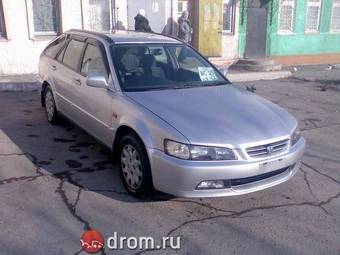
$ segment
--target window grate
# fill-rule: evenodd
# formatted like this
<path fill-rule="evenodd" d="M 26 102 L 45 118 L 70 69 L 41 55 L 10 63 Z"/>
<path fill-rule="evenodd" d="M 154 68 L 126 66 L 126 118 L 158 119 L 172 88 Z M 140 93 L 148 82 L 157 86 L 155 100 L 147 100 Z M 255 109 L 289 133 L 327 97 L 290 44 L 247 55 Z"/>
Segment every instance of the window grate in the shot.
<path fill-rule="evenodd" d="M 111 25 L 110 0 L 89 0 L 88 4 L 88 27 L 90 30 L 102 32 L 106 32 L 110 31 Z"/>
<path fill-rule="evenodd" d="M 321 0 L 308 0 L 307 5 L 306 24 L 305 28 L 306 32 L 318 32 L 319 30 L 320 17 L 321 9 Z"/>
<path fill-rule="evenodd" d="M 333 6 L 331 22 L 331 31 L 335 31 L 340 32 L 340 0 L 334 0 L 333 2 Z"/>
<path fill-rule="evenodd" d="M 292 33 L 294 30 L 294 19 L 295 5 L 295 1 L 293 0 L 285 0 L 280 2 L 279 20 L 278 31 L 283 33 L 285 32 Z"/>
<path fill-rule="evenodd" d="M 233 31 L 234 21 L 234 1 L 232 0 L 224 0 L 223 3 L 222 7 L 223 21 L 223 32 L 230 33 L 234 32 Z"/>
<path fill-rule="evenodd" d="M 33 18 L 34 30 L 35 34 L 39 35 L 40 34 L 57 34 L 59 29 L 58 18 L 58 0 L 32 0 L 33 14 Z"/>

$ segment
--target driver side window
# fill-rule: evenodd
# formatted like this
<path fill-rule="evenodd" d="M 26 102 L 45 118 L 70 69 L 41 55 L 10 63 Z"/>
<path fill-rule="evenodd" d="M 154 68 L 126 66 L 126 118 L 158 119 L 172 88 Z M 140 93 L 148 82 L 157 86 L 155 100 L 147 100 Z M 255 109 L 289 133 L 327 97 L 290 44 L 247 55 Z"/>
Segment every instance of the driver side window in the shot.
<path fill-rule="evenodd" d="M 85 52 L 81 67 L 81 73 L 87 76 L 90 75 L 103 76 L 107 79 L 108 79 L 108 75 L 104 62 L 102 55 L 99 49 L 95 46 L 91 44 L 88 44 Z"/>

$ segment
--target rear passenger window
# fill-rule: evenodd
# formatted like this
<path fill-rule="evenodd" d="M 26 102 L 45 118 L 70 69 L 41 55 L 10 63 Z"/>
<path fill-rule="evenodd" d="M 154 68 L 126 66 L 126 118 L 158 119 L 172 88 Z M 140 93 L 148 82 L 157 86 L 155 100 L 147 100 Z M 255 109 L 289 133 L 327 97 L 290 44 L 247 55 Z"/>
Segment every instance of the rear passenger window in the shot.
<path fill-rule="evenodd" d="M 75 40 L 71 40 L 68 45 L 64 54 L 63 61 L 64 64 L 75 70 L 79 69 L 78 68 L 78 65 L 85 43 L 80 41 Z"/>
<path fill-rule="evenodd" d="M 65 44 L 66 40 L 66 36 L 64 35 L 54 41 L 45 49 L 44 53 L 48 56 L 52 58 L 55 58 L 58 53 L 62 48 Z"/>
<path fill-rule="evenodd" d="M 81 73 L 82 73 L 88 76 L 89 75 L 94 75 L 103 76 L 107 78 L 108 78 L 108 76 L 104 62 L 102 55 L 100 51 L 96 46 L 89 44 L 88 45 L 86 49 L 82 63 L 81 69 Z"/>

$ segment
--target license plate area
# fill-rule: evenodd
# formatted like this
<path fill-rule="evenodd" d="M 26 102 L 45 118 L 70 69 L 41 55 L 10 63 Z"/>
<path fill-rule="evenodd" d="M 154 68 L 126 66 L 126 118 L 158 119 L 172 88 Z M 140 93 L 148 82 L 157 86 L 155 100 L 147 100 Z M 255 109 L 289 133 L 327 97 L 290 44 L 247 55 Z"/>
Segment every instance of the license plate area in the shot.
<path fill-rule="evenodd" d="M 284 158 L 280 158 L 278 159 L 272 160 L 261 163 L 260 164 L 259 169 L 261 173 L 266 173 L 277 170 L 282 168 L 287 167 L 287 164 L 285 159 Z"/>

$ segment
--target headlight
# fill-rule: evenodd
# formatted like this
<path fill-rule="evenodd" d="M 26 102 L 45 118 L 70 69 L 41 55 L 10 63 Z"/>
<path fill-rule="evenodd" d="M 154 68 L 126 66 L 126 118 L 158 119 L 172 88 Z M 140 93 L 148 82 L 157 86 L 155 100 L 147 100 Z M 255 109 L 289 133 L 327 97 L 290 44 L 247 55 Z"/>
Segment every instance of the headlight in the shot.
<path fill-rule="evenodd" d="M 165 152 L 170 155 L 181 159 L 189 159 L 190 157 L 190 153 L 189 146 L 185 144 L 180 143 L 169 140 L 165 140 L 164 142 Z"/>
<path fill-rule="evenodd" d="M 291 137 L 291 146 L 295 145 L 301 137 L 301 132 L 299 128 L 296 128 Z"/>
<path fill-rule="evenodd" d="M 216 147 L 200 146 L 196 146 L 196 145 L 190 147 L 191 158 L 192 160 L 205 161 L 226 160 L 232 160 L 236 159 L 235 155 L 232 150 L 225 148 Z"/>
<path fill-rule="evenodd" d="M 192 145 L 188 145 L 168 140 L 165 140 L 165 152 L 170 155 L 182 159 L 188 159 L 198 161 L 205 161 L 228 160 L 235 160 L 236 158 L 234 152 L 230 149 L 218 147 L 202 146 Z"/>

